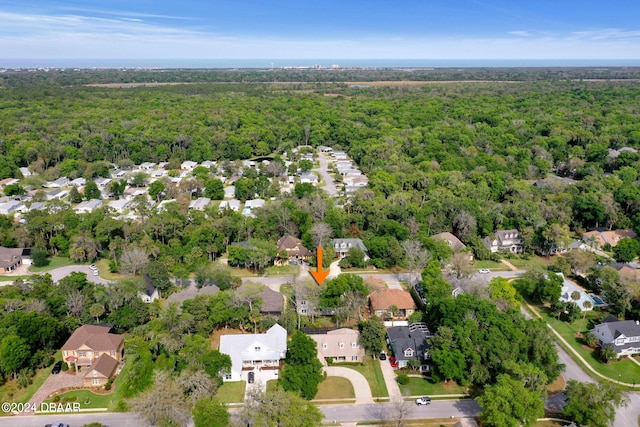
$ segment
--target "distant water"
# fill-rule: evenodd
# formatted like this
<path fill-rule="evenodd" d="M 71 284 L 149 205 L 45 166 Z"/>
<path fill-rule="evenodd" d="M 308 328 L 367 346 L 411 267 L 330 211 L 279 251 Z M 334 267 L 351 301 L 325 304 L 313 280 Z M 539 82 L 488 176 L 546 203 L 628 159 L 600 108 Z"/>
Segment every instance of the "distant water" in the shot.
<path fill-rule="evenodd" d="M 0 59 L 0 68 L 263 68 L 308 67 L 319 66 L 323 68 L 329 68 L 335 64 L 341 67 L 384 68 L 457 68 L 488 67 L 603 67 L 640 66 L 640 59 L 622 59 L 618 60 L 604 59 L 453 59 L 4 59 Z"/>

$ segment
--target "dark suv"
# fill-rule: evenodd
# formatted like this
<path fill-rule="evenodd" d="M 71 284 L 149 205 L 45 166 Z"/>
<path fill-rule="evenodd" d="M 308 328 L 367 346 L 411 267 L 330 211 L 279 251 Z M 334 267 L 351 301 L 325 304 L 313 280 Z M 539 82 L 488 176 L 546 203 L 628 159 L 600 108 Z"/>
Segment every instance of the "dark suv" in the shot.
<path fill-rule="evenodd" d="M 59 374 L 61 371 L 62 366 L 62 362 L 61 361 L 57 361 L 59 362 L 56 362 L 52 369 L 52 374 Z"/>
<path fill-rule="evenodd" d="M 255 373 L 252 371 L 251 370 L 248 374 L 248 382 L 249 384 L 253 384 L 255 379 Z"/>

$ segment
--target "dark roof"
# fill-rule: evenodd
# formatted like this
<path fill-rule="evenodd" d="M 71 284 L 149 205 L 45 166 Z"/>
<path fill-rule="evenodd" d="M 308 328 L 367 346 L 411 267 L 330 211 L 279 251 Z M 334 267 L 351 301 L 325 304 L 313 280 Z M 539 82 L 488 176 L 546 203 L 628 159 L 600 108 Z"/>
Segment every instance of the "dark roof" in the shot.
<path fill-rule="evenodd" d="M 466 247 L 456 236 L 449 232 L 443 232 L 434 235 L 430 237 L 431 239 L 442 240 L 447 242 L 452 249 L 456 253 L 460 250 L 466 248 Z"/>
<path fill-rule="evenodd" d="M 281 314 L 283 310 L 284 306 L 284 299 L 283 295 L 279 292 L 274 291 L 268 287 L 261 285 L 261 293 L 260 298 L 262 301 L 260 312 L 264 314 Z M 247 284 L 242 284 L 238 289 L 240 292 L 246 288 Z"/>
<path fill-rule="evenodd" d="M 394 351 L 394 355 L 397 360 L 422 359 L 429 348 L 428 340 L 431 338 L 431 335 L 426 327 L 417 327 L 413 324 L 409 326 L 395 326 L 387 329 L 387 337 Z M 411 348 L 414 352 L 414 356 L 409 358 L 404 356 L 404 351 Z"/>
<path fill-rule="evenodd" d="M 279 239 L 277 243 L 277 248 L 278 252 L 285 250 L 289 256 L 296 256 L 307 257 L 312 256 L 312 252 L 308 249 L 304 247 L 301 240 L 290 235 L 286 235 Z"/>
<path fill-rule="evenodd" d="M 151 297 L 154 293 L 156 289 L 152 282 L 151 278 L 146 274 L 145 273 L 144 278 L 146 287 L 145 288 L 145 292 L 147 296 Z"/>

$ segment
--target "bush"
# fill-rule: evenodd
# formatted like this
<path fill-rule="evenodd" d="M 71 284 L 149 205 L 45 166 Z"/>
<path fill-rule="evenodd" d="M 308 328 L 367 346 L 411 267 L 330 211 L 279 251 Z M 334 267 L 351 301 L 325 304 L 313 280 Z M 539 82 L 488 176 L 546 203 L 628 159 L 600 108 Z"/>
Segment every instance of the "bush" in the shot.
<path fill-rule="evenodd" d="M 404 385 L 408 384 L 409 380 L 409 378 L 407 374 L 402 373 L 397 376 L 397 381 L 400 385 Z"/>
<path fill-rule="evenodd" d="M 33 249 L 31 254 L 32 264 L 36 267 L 44 267 L 48 265 L 49 265 L 48 253 L 41 249 L 36 248 L 34 249 Z"/>
<path fill-rule="evenodd" d="M 107 391 L 111 390 L 111 389 L 114 379 L 113 377 L 110 377 L 107 381 L 104 386 L 104 389 Z"/>
<path fill-rule="evenodd" d="M 119 267 L 117 263 L 114 260 L 110 260 L 109 263 L 109 269 L 110 273 L 115 273 L 119 272 Z"/>
<path fill-rule="evenodd" d="M 69 364 L 67 362 L 63 362 L 61 369 L 65 372 L 69 370 Z"/>
<path fill-rule="evenodd" d="M 18 376 L 16 382 L 16 383 L 19 388 L 25 388 L 32 384 L 32 379 L 23 372 L 21 372 Z"/>

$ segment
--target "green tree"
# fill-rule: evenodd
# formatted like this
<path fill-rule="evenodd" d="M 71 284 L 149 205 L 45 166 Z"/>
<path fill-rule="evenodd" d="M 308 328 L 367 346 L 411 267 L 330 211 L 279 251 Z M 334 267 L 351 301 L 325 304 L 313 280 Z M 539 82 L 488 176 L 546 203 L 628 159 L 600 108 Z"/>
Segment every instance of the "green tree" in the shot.
<path fill-rule="evenodd" d="M 359 343 L 373 356 L 379 354 L 384 348 L 384 342 L 386 331 L 384 324 L 380 318 L 374 315 L 366 321 L 362 321 L 359 325 L 360 332 Z"/>
<path fill-rule="evenodd" d="M 502 300 L 508 302 L 512 306 L 519 306 L 520 302 L 520 298 L 516 290 L 512 284 L 506 279 L 501 277 L 495 277 L 489 282 L 489 286 L 491 291 L 491 298 L 496 299 Z"/>
<path fill-rule="evenodd" d="M 230 420 L 230 415 L 225 404 L 212 397 L 207 397 L 197 401 L 192 411 L 192 414 L 195 427 L 228 427 Z"/>
<path fill-rule="evenodd" d="M 640 242 L 634 239 L 628 238 L 623 238 L 618 241 L 617 245 L 613 248 L 614 256 L 616 261 L 625 263 L 633 261 L 637 257 L 640 250 Z"/>
<path fill-rule="evenodd" d="M 612 346 L 608 345 L 609 346 L 601 347 L 600 350 L 600 357 L 603 362 L 608 363 L 609 363 L 618 359 L 618 355 L 614 348 Z"/>
<path fill-rule="evenodd" d="M 483 408 L 481 415 L 483 425 L 499 427 L 510 427 L 531 426 L 540 418 L 544 416 L 544 403 L 539 392 L 526 388 L 521 381 L 513 378 L 507 374 L 498 375 L 498 379 L 495 384 L 485 387 L 484 392 L 477 400 L 479 405 Z"/>
<path fill-rule="evenodd" d="M 159 200 L 160 198 L 161 193 L 165 190 L 165 186 L 163 182 L 159 180 L 156 180 L 149 185 L 148 189 L 148 193 L 151 198 L 155 200 Z"/>
<path fill-rule="evenodd" d="M 304 400 L 295 393 L 284 391 L 277 388 L 264 394 L 260 392 L 252 394 L 246 402 L 245 406 L 240 415 L 242 425 L 261 426 L 296 427 L 316 427 L 321 424 L 323 417 L 322 412 L 314 405 Z"/>
<path fill-rule="evenodd" d="M 97 199 L 101 199 L 101 193 L 96 183 L 92 180 L 87 180 L 84 190 L 84 196 L 86 200 Z"/>
<path fill-rule="evenodd" d="M 214 200 L 222 200 L 224 197 L 224 187 L 222 182 L 218 179 L 208 179 L 205 184 L 204 196 L 210 198 Z"/>
<path fill-rule="evenodd" d="M 584 383 L 573 380 L 567 382 L 565 393 L 567 397 L 567 402 L 563 409 L 563 415 L 569 419 L 574 421 L 580 425 L 587 425 L 591 427 L 608 427 L 615 417 L 616 408 L 627 405 L 629 401 L 620 388 L 607 382 L 599 383 Z"/>
<path fill-rule="evenodd" d="M 75 186 L 71 188 L 69 195 L 69 199 L 71 203 L 81 203 L 82 201 L 82 196 L 79 192 L 77 188 Z"/>
<path fill-rule="evenodd" d="M 281 375 L 280 381 L 284 390 L 299 393 L 304 399 L 311 400 L 317 394 L 318 388 L 318 384 L 323 380 L 322 371 L 322 365 L 317 356 L 317 350 L 315 341 L 304 333 L 296 330 L 289 341 L 287 352 L 286 363 Z"/>
<path fill-rule="evenodd" d="M 363 251 L 356 247 L 351 247 L 348 252 L 346 256 L 339 262 L 340 266 L 344 268 L 352 268 L 350 267 L 358 268 L 362 268 L 366 267 L 365 255 Z"/>
<path fill-rule="evenodd" d="M 15 335 L 9 335 L 4 337 L 0 343 L 0 366 L 5 372 L 10 373 L 14 379 L 17 377 L 17 373 L 27 362 L 31 356 L 31 352 L 29 346 L 25 340 Z"/>
<path fill-rule="evenodd" d="M 48 265 L 49 261 L 47 252 L 39 248 L 34 248 L 31 253 L 32 263 L 35 267 L 43 267 Z"/>
<path fill-rule="evenodd" d="M 298 162 L 298 166 L 302 172 L 306 172 L 311 170 L 313 167 L 313 163 L 311 160 L 303 159 Z"/>

